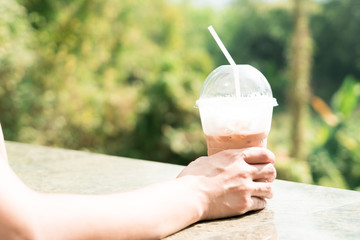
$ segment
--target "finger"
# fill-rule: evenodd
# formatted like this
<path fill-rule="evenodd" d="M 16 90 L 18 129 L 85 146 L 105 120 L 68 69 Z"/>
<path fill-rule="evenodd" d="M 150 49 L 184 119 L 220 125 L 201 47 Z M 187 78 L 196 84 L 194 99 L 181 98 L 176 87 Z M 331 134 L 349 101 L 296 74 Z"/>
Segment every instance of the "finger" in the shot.
<path fill-rule="evenodd" d="M 252 147 L 252 148 L 245 149 L 242 153 L 243 159 L 249 164 L 263 164 L 270 163 L 274 164 L 275 162 L 275 155 L 269 150 L 265 148 L 256 147 Z"/>
<path fill-rule="evenodd" d="M 252 197 L 266 198 L 271 199 L 273 196 L 273 191 L 272 186 L 270 183 L 266 183 L 261 182 L 257 183 L 254 183 L 253 190 L 251 194 Z"/>
<path fill-rule="evenodd" d="M 266 204 L 266 200 L 262 198 L 256 197 L 251 197 L 251 199 L 252 203 L 250 208 L 249 211 L 260 210 L 265 208 Z"/>
<path fill-rule="evenodd" d="M 257 182 L 272 182 L 275 180 L 276 176 L 276 170 L 273 164 L 269 163 L 270 164 L 258 164 L 250 165 L 251 168 L 252 166 L 253 171 L 252 176 L 253 174 L 253 180 Z"/>

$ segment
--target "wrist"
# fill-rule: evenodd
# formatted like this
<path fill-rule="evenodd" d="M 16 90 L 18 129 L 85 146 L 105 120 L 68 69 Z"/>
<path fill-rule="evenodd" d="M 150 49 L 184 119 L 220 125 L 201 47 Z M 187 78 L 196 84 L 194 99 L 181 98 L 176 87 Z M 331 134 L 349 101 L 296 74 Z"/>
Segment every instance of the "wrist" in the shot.
<path fill-rule="evenodd" d="M 178 180 L 183 181 L 186 186 L 190 191 L 191 196 L 193 197 L 192 201 L 194 204 L 196 215 L 196 217 L 195 222 L 206 219 L 206 217 L 209 207 L 209 198 L 207 189 L 206 184 L 206 177 L 202 176 L 196 176 L 189 175 L 178 178 L 180 179 Z"/>

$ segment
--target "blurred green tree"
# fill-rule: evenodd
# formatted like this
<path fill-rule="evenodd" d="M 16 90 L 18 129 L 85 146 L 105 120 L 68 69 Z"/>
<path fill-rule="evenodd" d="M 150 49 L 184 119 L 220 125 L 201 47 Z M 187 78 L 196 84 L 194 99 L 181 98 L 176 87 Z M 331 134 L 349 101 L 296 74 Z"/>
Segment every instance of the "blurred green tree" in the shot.
<path fill-rule="evenodd" d="M 306 135 L 306 125 L 309 120 L 309 114 L 308 112 L 310 96 L 310 78 L 312 62 L 312 38 L 309 27 L 309 20 L 308 16 L 309 12 L 308 8 L 309 4 L 309 0 L 294 0 L 294 28 L 292 38 L 290 53 L 290 67 L 291 81 L 290 94 L 291 98 L 290 111 L 291 115 L 290 156 L 297 161 L 301 162 L 305 165 L 307 165 L 306 158 L 307 160 L 308 149 Z"/>
<path fill-rule="evenodd" d="M 280 106 L 284 106 L 287 96 L 286 91 L 289 84 L 287 73 L 288 48 L 290 38 L 292 31 L 292 17 L 288 3 L 269 4 L 248 0 L 236 0 L 223 14 L 224 18 L 219 27 L 219 35 L 223 36 L 224 43 L 237 64 L 249 64 L 259 69 L 267 78 L 278 101 Z M 228 64 L 221 52 L 217 48 L 213 41 L 208 44 L 209 52 L 213 54 L 215 60 L 218 65 L 224 64 Z"/>
<path fill-rule="evenodd" d="M 207 31 L 207 26 L 214 25 L 237 64 L 250 64 L 258 68 L 267 77 L 280 104 L 275 111 L 270 143 L 272 150 L 285 149 L 279 156 L 289 159 L 279 170 L 279 176 L 298 181 L 310 181 L 313 176 L 315 183 L 344 187 L 357 188 L 358 176 L 353 172 L 359 168 L 357 146 L 356 108 L 345 121 L 339 118 L 337 107 L 332 106 L 332 111 L 340 123 L 340 131 L 333 126 L 320 127 L 315 139 L 309 142 L 315 149 L 308 159 L 311 167 L 311 175 L 303 165 L 292 161 L 288 153 L 289 137 L 284 132 L 290 129 L 288 108 L 289 76 L 288 67 L 292 25 L 292 9 L 289 1 L 267 3 L 262 1 L 236 0 L 226 9 L 216 9 L 193 7 L 190 0 L 177 3 L 165 0 L 154 1 L 134 0 L 77 0 L 73 1 L 31 0 L 0 0 L 0 117 L 7 139 L 24 142 L 86 150 L 166 162 L 185 164 L 206 152 L 205 139 L 202 132 L 198 112 L 193 107 L 204 79 L 216 66 L 228 63 Z M 310 23 L 315 45 L 312 86 L 315 94 L 328 101 L 348 73 L 359 79 L 359 50 L 356 46 L 359 32 L 357 0 L 331 0 L 312 4 Z M 307 133 L 311 132 L 317 120 L 313 118 L 308 121 Z M 334 170 L 324 171 L 320 169 L 326 164 L 332 164 Z"/>
<path fill-rule="evenodd" d="M 336 92 L 332 98 L 332 108 L 328 107 L 326 103 L 319 98 L 314 98 L 312 102 L 315 110 L 321 117 L 323 121 L 318 126 L 312 142 L 314 149 L 308 160 L 310 165 L 313 178 L 315 183 L 320 185 L 360 190 L 360 139 L 358 134 L 358 125 L 354 119 L 359 118 L 356 114 L 356 108 L 358 104 L 360 93 L 360 83 L 355 78 L 348 76 L 344 81 L 340 89 Z"/>
<path fill-rule="evenodd" d="M 314 37 L 315 44 L 314 53 L 313 81 L 312 83 L 315 94 L 321 97 L 328 103 L 333 95 L 341 85 L 346 76 L 351 75 L 360 80 L 360 49 L 359 45 L 360 33 L 360 2 L 357 0 L 329 0 L 320 5 L 318 11 L 313 16 L 311 20 L 311 26 Z"/>
<path fill-rule="evenodd" d="M 213 63 L 206 51 L 205 47 L 201 47 L 201 38 L 195 34 L 199 27 L 189 28 L 184 27 L 197 18 L 205 19 L 211 16 L 204 11 L 199 11 L 199 15 L 192 13 L 187 16 L 175 6 L 163 1 L 150 2 L 146 1 L 107 1 L 93 0 L 83 1 L 43 2 L 36 0 L 23 1 L 33 28 L 33 35 L 36 41 L 32 44 L 38 60 L 28 68 L 25 79 L 30 80 L 17 85 L 17 91 L 24 90 L 22 117 L 16 119 L 17 124 L 22 127 L 18 129 L 8 126 L 16 135 L 13 140 L 78 149 L 86 149 L 120 155 L 163 161 L 170 161 L 184 164 L 206 151 L 197 112 L 193 107 L 202 82 L 208 72 L 212 71 Z"/>
<path fill-rule="evenodd" d="M 3 125 L 5 125 L 4 132 L 5 136 L 10 139 L 15 139 L 18 137 L 17 133 L 21 127 L 21 126 L 17 120 L 22 118 L 24 109 L 27 107 L 28 103 L 23 101 L 28 92 L 23 89 L 19 89 L 19 85 L 29 85 L 29 81 L 26 77 L 27 73 L 27 67 L 31 65 L 34 60 L 34 53 L 31 48 L 33 41 L 32 29 L 28 21 L 25 9 L 15 1 L 11 0 L 1 0 L 0 3 L 0 84 L 0 118 Z"/>

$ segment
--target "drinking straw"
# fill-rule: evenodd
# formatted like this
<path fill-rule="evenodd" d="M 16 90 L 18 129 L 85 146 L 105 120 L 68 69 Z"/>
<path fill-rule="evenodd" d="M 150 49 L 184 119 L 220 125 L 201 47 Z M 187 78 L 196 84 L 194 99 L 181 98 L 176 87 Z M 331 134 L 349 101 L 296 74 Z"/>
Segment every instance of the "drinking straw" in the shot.
<path fill-rule="evenodd" d="M 208 28 L 208 29 L 218 45 L 228 61 L 233 68 L 234 72 L 234 74 L 235 80 L 234 78 L 236 93 L 236 95 L 239 99 L 240 95 L 240 90 L 239 75 L 237 69 L 236 64 L 233 59 L 229 53 L 221 40 L 212 26 L 210 25 Z"/>

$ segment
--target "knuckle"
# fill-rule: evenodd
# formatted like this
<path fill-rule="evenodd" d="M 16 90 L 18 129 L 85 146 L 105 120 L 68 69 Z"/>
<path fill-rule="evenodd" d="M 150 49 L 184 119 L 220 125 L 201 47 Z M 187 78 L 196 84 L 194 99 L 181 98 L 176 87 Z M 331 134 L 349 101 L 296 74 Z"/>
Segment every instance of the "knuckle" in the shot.
<path fill-rule="evenodd" d="M 274 153 L 267 149 L 262 149 L 264 150 L 259 153 L 261 158 L 266 159 L 268 162 L 275 163 L 275 157 Z"/>
<path fill-rule="evenodd" d="M 246 149 L 242 151 L 240 156 L 242 157 L 240 158 L 247 159 L 249 154 L 249 150 L 247 149 Z"/>
<path fill-rule="evenodd" d="M 234 156 L 236 152 L 235 151 L 231 149 L 227 149 L 227 150 L 222 151 L 223 154 L 229 157 L 233 157 Z"/>
<path fill-rule="evenodd" d="M 266 197 L 270 199 L 271 198 L 273 197 L 273 188 L 271 184 L 266 184 L 263 189 L 266 194 Z"/>
<path fill-rule="evenodd" d="M 228 164 L 230 164 L 237 161 L 239 159 L 239 155 L 238 151 L 234 151 L 233 149 L 227 149 L 229 150 L 225 150 L 221 152 L 223 159 L 222 157 L 222 162 Z"/>
<path fill-rule="evenodd" d="M 261 198 L 255 198 L 254 201 L 254 209 L 258 210 L 261 209 L 265 208 L 266 204 L 266 203 L 265 199 Z"/>
<path fill-rule="evenodd" d="M 270 167 L 269 168 L 270 173 L 273 175 L 277 174 L 276 173 L 276 170 L 273 164 L 269 164 Z"/>
<path fill-rule="evenodd" d="M 250 175 L 251 174 L 247 171 L 238 171 L 236 175 L 237 178 L 244 179 L 248 179 Z"/>
<path fill-rule="evenodd" d="M 272 165 L 274 164 L 269 163 L 271 164 L 267 164 L 266 169 L 266 173 L 271 176 L 275 176 L 276 174 L 276 170 L 274 166 Z"/>
<path fill-rule="evenodd" d="M 223 153 L 228 157 L 234 159 L 238 159 L 246 157 L 246 150 L 242 151 L 244 150 L 238 149 L 226 149 L 228 150 L 224 150 Z"/>
<path fill-rule="evenodd" d="M 244 197 L 245 196 L 249 193 L 251 192 L 251 187 L 247 184 L 240 184 L 242 185 L 238 185 L 237 190 L 241 195 L 242 193 Z"/>
<path fill-rule="evenodd" d="M 275 163 L 276 158 L 274 153 L 272 151 L 268 150 L 267 149 L 267 154 L 268 154 L 267 158 L 270 160 L 271 160 L 272 163 Z"/>
<path fill-rule="evenodd" d="M 243 214 L 250 210 L 251 209 L 252 203 L 250 196 L 242 196 L 241 199 L 238 210 L 239 212 L 239 214 Z"/>
<path fill-rule="evenodd" d="M 237 195 L 240 195 L 240 197 L 242 196 L 248 191 L 245 185 L 241 184 L 236 184 L 238 185 L 234 185 L 228 188 L 231 191 Z"/>
<path fill-rule="evenodd" d="M 252 207 L 252 201 L 250 196 L 249 196 L 245 198 L 244 205 L 245 209 L 248 210 Z"/>
<path fill-rule="evenodd" d="M 273 185 L 268 184 L 266 185 L 265 186 L 265 190 L 264 188 L 265 192 L 269 192 L 269 193 L 273 191 L 272 186 Z"/>
<path fill-rule="evenodd" d="M 267 160 L 271 160 L 270 151 L 265 151 L 265 150 L 261 152 L 261 157 Z"/>
<path fill-rule="evenodd" d="M 268 198 L 269 199 L 273 198 L 274 193 L 273 193 L 272 189 L 269 193 Z"/>
<path fill-rule="evenodd" d="M 262 209 L 266 207 L 267 203 L 265 199 L 261 199 L 259 200 L 260 202 L 260 209 Z"/>

